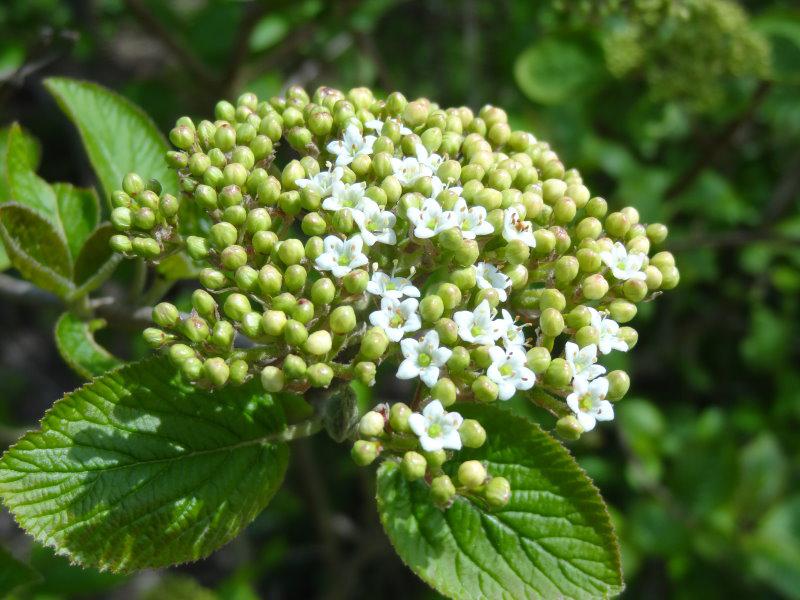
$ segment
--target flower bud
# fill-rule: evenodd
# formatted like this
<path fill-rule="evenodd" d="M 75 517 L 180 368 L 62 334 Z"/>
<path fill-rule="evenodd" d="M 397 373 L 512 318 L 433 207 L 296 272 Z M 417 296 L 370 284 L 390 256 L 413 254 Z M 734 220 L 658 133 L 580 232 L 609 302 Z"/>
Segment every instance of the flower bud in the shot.
<path fill-rule="evenodd" d="M 511 497 L 511 487 L 509 481 L 503 477 L 493 477 L 486 485 L 484 492 L 484 496 L 491 507 L 496 508 L 501 508 L 507 505 Z"/>
<path fill-rule="evenodd" d="M 325 330 L 320 330 L 309 335 L 305 343 L 305 350 L 312 355 L 321 356 L 327 354 L 332 349 L 332 341 L 331 334 Z"/>
<path fill-rule="evenodd" d="M 333 333 L 342 335 L 349 333 L 354 330 L 357 324 L 356 316 L 352 307 L 348 305 L 340 306 L 333 310 L 329 319 L 330 328 Z"/>
<path fill-rule="evenodd" d="M 539 375 L 546 372 L 550 364 L 551 358 L 550 352 L 546 348 L 538 346 L 530 349 L 526 355 L 528 367 L 537 375 Z"/>
<path fill-rule="evenodd" d="M 182 150 L 189 150 L 195 142 L 195 132 L 188 127 L 184 126 L 180 126 L 172 129 L 169 134 L 169 138 L 173 145 Z"/>
<path fill-rule="evenodd" d="M 458 340 L 458 328 L 456 324 L 453 320 L 446 318 L 440 318 L 435 325 L 435 329 L 439 336 L 441 343 L 448 346 L 455 344 Z"/>
<path fill-rule="evenodd" d="M 463 445 L 468 448 L 479 448 L 486 442 L 486 431 L 478 421 L 473 419 L 465 419 L 460 427 L 459 432 Z"/>
<path fill-rule="evenodd" d="M 334 373 L 330 366 L 324 363 L 315 363 L 308 367 L 306 374 L 306 378 L 311 386 L 320 388 L 324 388 L 329 386 L 334 376 Z"/>
<path fill-rule="evenodd" d="M 534 238 L 536 242 L 535 251 L 536 255 L 543 256 L 549 254 L 556 248 L 556 237 L 553 232 L 547 229 L 537 229 L 534 233 Z"/>
<path fill-rule="evenodd" d="M 604 225 L 606 232 L 611 236 L 615 238 L 624 238 L 631 226 L 631 224 L 626 215 L 621 212 L 613 212 L 606 217 Z"/>
<path fill-rule="evenodd" d="M 216 347 L 222 349 L 229 349 L 232 345 L 235 335 L 235 330 L 232 324 L 228 321 L 220 320 L 215 323 L 211 333 L 210 342 Z"/>
<path fill-rule="evenodd" d="M 359 423 L 359 434 L 364 437 L 376 437 L 382 434 L 384 429 L 385 423 L 384 417 L 380 413 L 373 411 L 369 411 L 363 415 Z"/>
<path fill-rule="evenodd" d="M 568 386 L 572 377 L 572 374 L 568 364 L 563 358 L 556 358 L 551 360 L 550 364 L 544 374 L 544 381 L 548 384 L 557 387 L 564 387 Z"/>
<path fill-rule="evenodd" d="M 124 235 L 114 235 L 110 237 L 109 243 L 110 247 L 116 252 L 123 253 L 130 253 L 132 250 L 132 244 L 130 238 Z"/>
<path fill-rule="evenodd" d="M 662 285 L 663 280 L 663 276 L 660 270 L 656 267 L 652 265 L 648 265 L 645 269 L 646 278 L 645 282 L 649 291 L 658 290 Z"/>
<path fill-rule="evenodd" d="M 336 290 L 335 286 L 331 280 L 327 278 L 320 278 L 312 285 L 310 294 L 311 296 L 311 300 L 317 305 L 323 306 L 331 303 L 335 296 Z M 353 327 L 355 327 L 355 318 L 353 315 Z M 340 333 L 334 329 L 334 333 Z"/>
<path fill-rule="evenodd" d="M 283 278 L 279 270 L 272 265 L 268 264 L 262 267 L 258 275 L 258 286 L 264 296 L 271 297 L 277 295 L 281 290 L 283 282 Z"/>
<path fill-rule="evenodd" d="M 450 478 L 446 475 L 440 475 L 432 480 L 431 485 L 431 497 L 433 502 L 438 505 L 444 507 L 448 505 L 454 499 L 456 492 L 455 487 Z"/>
<path fill-rule="evenodd" d="M 171 360 L 176 366 L 180 366 L 184 361 L 190 358 L 194 358 L 196 355 L 194 350 L 187 345 L 183 344 L 173 344 L 169 349 L 169 356 Z"/>
<path fill-rule="evenodd" d="M 304 324 L 294 319 L 289 319 L 286 324 L 284 330 L 284 340 L 290 345 L 298 347 L 302 346 L 308 338 L 308 332 Z"/>
<path fill-rule="evenodd" d="M 307 279 L 307 270 L 301 265 L 296 264 L 288 267 L 284 274 L 284 287 L 290 292 L 298 292 L 304 289 Z"/>
<path fill-rule="evenodd" d="M 363 357 L 372 360 L 382 357 L 388 348 L 389 340 L 384 331 L 376 326 L 368 330 L 361 339 L 360 353 Z"/>
<path fill-rule="evenodd" d="M 663 272 L 666 268 L 675 266 L 675 262 L 674 257 L 671 253 L 666 251 L 662 251 L 652 256 L 650 260 L 650 264 L 656 267 Z"/>
<path fill-rule="evenodd" d="M 621 370 L 613 370 L 606 375 L 609 385 L 607 396 L 608 400 L 616 401 L 622 399 L 630 388 L 630 379 L 627 373 Z"/>
<path fill-rule="evenodd" d="M 617 299 L 611 302 L 608 307 L 611 318 L 620 323 L 626 323 L 632 320 L 637 313 L 637 308 L 635 304 L 624 300 Z"/>
<path fill-rule="evenodd" d="M 443 406 L 447 407 L 455 403 L 457 396 L 457 388 L 451 379 L 447 378 L 440 378 L 431 389 L 431 397 L 440 401 Z"/>
<path fill-rule="evenodd" d="M 542 311 L 540 318 L 540 327 L 543 334 L 549 337 L 556 337 L 561 334 L 565 325 L 563 316 L 556 308 L 547 308 Z"/>
<path fill-rule="evenodd" d="M 287 318 L 284 312 L 273 310 L 266 310 L 262 316 L 262 329 L 267 335 L 275 337 L 282 335 L 287 322 Z"/>
<path fill-rule="evenodd" d="M 166 302 L 162 302 L 155 306 L 152 312 L 152 319 L 157 326 L 165 328 L 172 328 L 178 323 L 180 316 L 178 309 L 173 304 Z"/>
<path fill-rule="evenodd" d="M 409 451 L 404 454 L 403 460 L 400 465 L 401 472 L 407 481 L 414 481 L 420 479 L 425 476 L 427 466 L 427 462 L 424 456 L 417 452 Z"/>
<path fill-rule="evenodd" d="M 210 230 L 209 239 L 212 245 L 219 250 L 235 244 L 238 238 L 238 231 L 233 225 L 227 222 L 221 222 L 213 225 Z"/>
<path fill-rule="evenodd" d="M 486 376 L 484 375 L 476 378 L 471 387 L 476 399 L 481 402 L 492 402 L 497 399 L 499 391 L 498 386 Z"/>
<path fill-rule="evenodd" d="M 230 370 L 223 358 L 207 358 L 203 365 L 203 373 L 208 380 L 216 387 L 221 387 L 226 384 L 230 375 Z"/>
<path fill-rule="evenodd" d="M 486 468 L 477 460 L 464 461 L 459 467 L 458 472 L 458 480 L 463 486 L 470 490 L 474 490 L 482 486 L 487 476 Z"/>
<path fill-rule="evenodd" d="M 135 196 L 145 189 L 145 184 L 142 178 L 137 173 L 128 173 L 123 177 L 122 185 L 124 192 L 131 196 Z"/>
<path fill-rule="evenodd" d="M 662 280 L 661 289 L 668 290 L 675 288 L 678 284 L 680 280 L 680 274 L 678 270 L 675 266 L 667 266 L 660 269 L 662 273 Z"/>
<path fill-rule="evenodd" d="M 297 239 L 289 239 L 281 242 L 278 246 L 278 256 L 283 263 L 288 266 L 290 265 L 297 264 L 305 257 L 305 250 L 301 241 Z"/>
<path fill-rule="evenodd" d="M 305 360 L 297 355 L 290 354 L 285 357 L 282 368 L 285 378 L 290 379 L 300 379 L 304 377 L 306 373 L 307 367 Z"/>
<path fill-rule="evenodd" d="M 362 269 L 356 269 L 347 274 L 343 279 L 344 288 L 349 293 L 354 295 L 364 293 L 369 282 L 369 276 L 367 272 Z"/>
<path fill-rule="evenodd" d="M 295 309 L 297 302 L 296 297 L 290 293 L 286 292 L 273 297 L 272 309 L 279 310 L 291 314 Z"/>
<path fill-rule="evenodd" d="M 469 351 L 462 346 L 457 346 L 452 349 L 452 354 L 447 363 L 448 368 L 451 372 L 456 373 L 462 372 L 469 366 L 471 359 Z"/>
<path fill-rule="evenodd" d="M 419 308 L 420 310 L 420 314 L 425 322 L 431 323 L 439 319 L 442 315 L 444 311 L 444 304 L 442 298 L 437 295 L 429 295 L 422 299 Z"/>
<path fill-rule="evenodd" d="M 262 385 L 267 392 L 274 393 L 280 392 L 284 386 L 284 375 L 281 369 L 274 366 L 266 366 L 261 372 L 261 379 Z"/>
<path fill-rule="evenodd" d="M 597 344 L 599 341 L 599 332 L 594 326 L 584 326 L 577 330 L 575 334 L 575 341 L 579 347 L 584 347 L 593 344 Z"/>
<path fill-rule="evenodd" d="M 560 312 L 566 308 L 566 300 L 563 294 L 558 290 L 554 288 L 546 288 L 542 290 L 539 301 L 539 306 L 542 311 L 548 308 L 553 308 Z"/>
<path fill-rule="evenodd" d="M 223 308 L 225 315 L 234 320 L 240 321 L 244 316 L 244 315 L 252 311 L 250 302 L 247 297 L 242 294 L 234 293 L 228 296 L 223 304 Z"/>
<path fill-rule="evenodd" d="M 227 278 L 224 273 L 214 269 L 206 268 L 200 271 L 198 278 L 201 284 L 208 289 L 214 290 L 222 288 L 227 282 Z"/>
<path fill-rule="evenodd" d="M 192 381 L 199 379 L 203 371 L 203 364 L 197 357 L 190 357 L 180 364 L 181 371 L 186 378 Z"/>
<path fill-rule="evenodd" d="M 621 327 L 618 333 L 618 337 L 624 341 L 625 341 L 628 346 L 628 349 L 632 349 L 636 344 L 638 340 L 638 334 L 634 328 L 628 327 Z"/>
<path fill-rule="evenodd" d="M 247 252 L 242 246 L 236 245 L 232 245 L 225 248 L 220 255 L 220 262 L 226 269 L 235 270 L 247 263 Z"/>
<path fill-rule="evenodd" d="M 571 415 L 567 415 L 559 419 L 556 424 L 556 431 L 563 439 L 572 441 L 577 440 L 584 431 L 582 427 L 575 416 Z"/>
<path fill-rule="evenodd" d="M 409 418 L 412 413 L 411 409 L 405 404 L 400 402 L 392 405 L 389 412 L 389 423 L 393 431 L 400 433 L 406 433 L 410 431 L 409 422 Z"/>
<path fill-rule="evenodd" d="M 241 359 L 238 359 L 231 362 L 229 368 L 229 379 L 232 384 L 237 385 L 241 385 L 248 379 L 249 369 L 247 362 Z"/>
<path fill-rule="evenodd" d="M 126 231 L 130 229 L 133 222 L 133 213 L 129 208 L 123 207 L 119 207 L 112 210 L 110 218 L 112 225 L 119 231 Z"/>
<path fill-rule="evenodd" d="M 356 464 L 360 466 L 367 466 L 376 460 L 380 452 L 380 445 L 376 442 L 364 440 L 359 440 L 355 442 L 351 451 L 351 457 Z"/>
<path fill-rule="evenodd" d="M 201 342 L 208 338 L 210 331 L 207 321 L 201 317 L 197 316 L 192 316 L 181 323 L 181 331 L 186 338 L 195 343 Z"/>
<path fill-rule="evenodd" d="M 175 335 L 168 334 L 160 329 L 149 327 L 144 329 L 143 333 L 143 337 L 148 346 L 155 349 L 162 347 L 167 343 L 175 339 Z"/>
<path fill-rule="evenodd" d="M 581 285 L 582 292 L 585 298 L 591 300 L 598 300 L 604 297 L 608 291 L 609 287 L 608 283 L 604 277 L 599 274 L 596 274 L 585 277 Z"/>
<path fill-rule="evenodd" d="M 356 380 L 368 386 L 374 385 L 377 368 L 374 362 L 362 361 L 357 363 L 354 368 L 354 375 Z"/>
<path fill-rule="evenodd" d="M 255 311 L 251 311 L 242 317 L 240 327 L 243 334 L 249 337 L 254 338 L 260 336 L 262 332 L 261 325 L 261 314 Z"/>

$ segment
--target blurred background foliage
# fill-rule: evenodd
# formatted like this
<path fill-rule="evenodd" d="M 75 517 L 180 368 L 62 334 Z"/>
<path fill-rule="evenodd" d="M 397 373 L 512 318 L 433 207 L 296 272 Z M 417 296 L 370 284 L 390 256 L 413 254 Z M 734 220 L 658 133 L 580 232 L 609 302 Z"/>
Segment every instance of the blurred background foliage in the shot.
<path fill-rule="evenodd" d="M 611 504 L 621 539 L 629 598 L 800 598 L 800 369 L 800 8 L 795 1 L 667 0 L 537 1 L 525 0 L 276 0 L 270 1 L 174 0 L 4 0 L 0 5 L 0 122 L 18 120 L 42 142 L 42 176 L 82 184 L 94 183 L 76 134 L 41 86 L 43 76 L 58 74 L 94 80 L 117 90 L 144 107 L 165 132 L 179 115 L 209 116 L 217 99 L 249 90 L 268 97 L 288 84 L 374 87 L 477 109 L 487 101 L 507 108 L 513 124 L 551 142 L 567 166 L 579 167 L 591 189 L 615 206 L 636 205 L 645 221 L 666 221 L 683 280 L 677 292 L 644 307 L 635 321 L 641 339 L 634 353 L 614 357 L 633 377 L 631 396 L 617 405 L 618 420 L 587 435 L 571 447 Z M 371 476 L 351 465 L 347 453 L 321 438 L 297 443 L 288 484 L 246 534 L 203 563 L 126 577 L 79 570 L 28 541 L 5 513 L 0 518 L 3 546 L 41 572 L 41 581 L 15 593 L 20 598 L 289 598 L 434 597 L 394 556 L 376 521 Z M 55 353 L 50 333 L 58 312 L 5 296 L 0 305 L 0 444 L 8 444 L 63 392 L 80 384 Z M 128 358 L 144 352 L 133 331 L 118 332 L 104 342 Z M 398 391 L 376 389 L 379 399 Z"/>

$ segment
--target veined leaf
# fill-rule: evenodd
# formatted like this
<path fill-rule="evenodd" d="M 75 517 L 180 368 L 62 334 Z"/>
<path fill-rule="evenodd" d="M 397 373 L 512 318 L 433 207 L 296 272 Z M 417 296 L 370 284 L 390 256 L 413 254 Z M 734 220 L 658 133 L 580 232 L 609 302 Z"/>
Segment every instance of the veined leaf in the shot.
<path fill-rule="evenodd" d="M 0 596 L 5 597 L 18 587 L 38 581 L 40 578 L 39 574 L 29 566 L 19 561 L 15 558 L 5 549 L 0 546 Z"/>
<path fill-rule="evenodd" d="M 121 255 L 114 253 L 108 242 L 115 231 L 109 223 L 104 223 L 94 230 L 81 248 L 76 260 L 74 270 L 74 281 L 83 293 L 89 293 L 100 286 L 110 277 L 121 260 Z"/>
<path fill-rule="evenodd" d="M 58 209 L 58 218 L 64 231 L 73 261 L 77 258 L 83 245 L 98 225 L 100 212 L 99 200 L 94 189 L 86 188 L 79 188 L 67 183 L 56 183 L 51 186 L 55 196 Z"/>
<path fill-rule="evenodd" d="M 6 161 L 8 145 L 8 140 L 12 127 L 5 127 L 0 130 L 0 203 L 10 200 L 6 176 Z M 19 145 L 25 149 L 21 154 L 26 157 L 30 169 L 35 170 L 38 166 L 40 155 L 40 148 L 37 140 L 17 126 L 20 132 L 21 138 Z M 11 264 L 4 247 L 1 243 L 0 245 L 0 271 L 7 269 Z"/>
<path fill-rule="evenodd" d="M 286 424 L 282 411 L 256 380 L 246 385 L 208 393 L 184 382 L 165 357 L 157 356 L 106 374 L 57 401 L 42 421 L 40 430 L 26 434 L 0 458 L 0 495 L 18 523 L 40 542 L 56 549 L 82 565 L 119 571 L 161 567 L 203 558 L 237 535 L 267 504 L 283 480 L 288 458 L 288 446 L 278 439 Z"/>
<path fill-rule="evenodd" d="M 112 369 L 121 365 L 120 361 L 95 341 L 93 333 L 103 325 L 102 321 L 87 322 L 80 319 L 71 313 L 64 313 L 59 319 L 55 327 L 55 338 L 57 347 L 62 357 L 75 372 L 87 379 L 100 375 Z"/>
<path fill-rule="evenodd" d="M 491 475 L 506 477 L 511 482 L 512 498 L 506 507 L 490 512 L 460 496 L 448 510 L 442 511 L 431 503 L 428 485 L 420 481 L 409 483 L 405 481 L 396 462 L 386 461 L 379 470 L 377 495 L 381 520 L 400 557 L 424 580 L 442 594 L 457 599 L 597 598 L 615 595 L 623 588 L 618 546 L 607 510 L 597 490 L 564 447 L 537 425 L 513 414 L 490 406 L 467 405 L 458 409 L 466 417 L 478 419 L 487 430 L 487 442 L 479 449 L 461 451 L 451 466 L 454 470 L 461 461 L 473 459 L 482 461 Z"/>
<path fill-rule="evenodd" d="M 14 202 L 9 202 L 0 206 L 0 236 L 5 246 L 12 263 L 23 276 L 37 286 L 66 298 L 75 289 L 72 280 L 72 267 L 66 242 L 52 224 L 31 208 Z"/>
<path fill-rule="evenodd" d="M 177 193 L 178 187 L 176 174 L 166 166 L 165 153 L 168 149 L 166 141 L 148 116 L 137 106 L 123 97 L 97 84 L 64 78 L 50 78 L 45 81 L 45 86 L 76 126 L 81 136 L 87 153 L 107 199 L 115 189 L 119 189 L 124 175 L 133 170 L 146 179 L 157 178 L 168 192 Z"/>

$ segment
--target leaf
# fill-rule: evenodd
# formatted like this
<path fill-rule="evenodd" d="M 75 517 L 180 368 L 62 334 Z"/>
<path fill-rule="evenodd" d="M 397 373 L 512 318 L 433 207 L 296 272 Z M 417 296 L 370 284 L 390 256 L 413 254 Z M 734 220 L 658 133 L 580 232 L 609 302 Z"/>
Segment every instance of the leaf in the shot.
<path fill-rule="evenodd" d="M 524 94 L 531 100 L 544 104 L 556 104 L 579 97 L 589 97 L 588 90 L 602 73 L 602 65 L 597 58 L 602 55 L 600 51 L 587 46 L 586 41 L 573 38 L 560 38 L 548 37 L 530 46 L 518 56 L 514 66 L 514 75 L 517 83 Z"/>
<path fill-rule="evenodd" d="M 29 169 L 35 171 L 39 165 L 41 154 L 41 149 L 38 140 L 23 129 L 17 124 L 13 124 L 12 126 L 0 128 L 0 181 L 6 182 L 6 166 L 8 143 L 12 129 L 16 129 L 17 142 L 21 156 L 25 157 L 26 164 Z M 8 189 L 6 185 L 0 185 L 0 202 L 4 202 L 10 200 L 8 193 Z"/>
<path fill-rule="evenodd" d="M 41 422 L 41 430 L 28 433 L 0 458 L 0 495 L 17 522 L 37 540 L 83 565 L 120 572 L 171 565 L 203 558 L 236 536 L 267 504 L 282 482 L 288 459 L 288 446 L 279 440 L 285 425 L 284 417 L 270 395 L 264 393 L 258 381 L 212 393 L 185 383 L 164 356 L 157 356 L 108 373 L 57 401 Z"/>
<path fill-rule="evenodd" d="M 72 268 L 66 243 L 50 222 L 46 220 L 33 210 L 17 203 L 9 202 L 0 206 L 0 237 L 13 264 L 22 276 L 41 288 L 52 292 L 62 297 L 66 297 L 75 289 L 72 280 Z"/>
<path fill-rule="evenodd" d="M 745 546 L 748 552 L 747 559 L 749 567 L 757 577 L 788 598 L 800 599 L 800 496 L 796 495 L 789 498 L 763 516 L 762 521 L 752 536 L 745 540 Z"/>
<path fill-rule="evenodd" d="M 105 324 L 102 320 L 87 322 L 68 312 L 60 317 L 55 326 L 55 339 L 58 350 L 65 362 L 77 373 L 87 379 L 100 375 L 112 369 L 121 365 L 120 361 L 95 341 L 93 333 Z"/>
<path fill-rule="evenodd" d="M 83 245 L 76 259 L 74 271 L 74 280 L 77 285 L 82 287 L 83 293 L 89 293 L 104 283 L 111 275 L 121 260 L 121 256 L 117 254 L 111 249 L 109 241 L 115 231 L 109 223 L 103 223 L 93 232 Z"/>
<path fill-rule="evenodd" d="M 100 212 L 100 207 L 96 192 L 90 188 L 79 188 L 67 183 L 56 183 L 51 186 L 54 193 L 55 193 L 59 219 L 67 240 L 72 258 L 77 259 L 83 245 L 98 225 Z"/>
<path fill-rule="evenodd" d="M 483 461 L 491 475 L 508 477 L 512 488 L 511 501 L 502 509 L 490 513 L 460 496 L 446 512 L 437 508 L 430 502 L 428 485 L 421 481 L 406 483 L 396 462 L 385 461 L 379 470 L 377 499 L 381 520 L 398 554 L 420 577 L 442 594 L 454 598 L 587 598 L 608 597 L 619 593 L 623 587 L 618 545 L 606 508 L 597 490 L 564 447 L 534 423 L 494 407 L 466 405 L 458 410 L 466 417 L 478 419 L 488 431 L 487 441 L 481 449 L 460 451 L 456 459 L 445 464 L 454 469 L 464 460 L 475 459 Z"/>
<path fill-rule="evenodd" d="M 18 587 L 36 582 L 41 579 L 39 574 L 29 566 L 19 561 L 15 558 L 4 548 L 0 546 L 0 596 L 5 597 Z"/>
<path fill-rule="evenodd" d="M 133 170 L 146 179 L 157 178 L 166 191 L 176 194 L 178 189 L 177 176 L 165 163 L 165 153 L 168 149 L 167 143 L 150 118 L 137 106 L 123 97 L 97 84 L 64 78 L 50 78 L 45 81 L 45 86 L 78 129 L 90 161 L 108 200 L 114 190 L 119 189 L 124 175 Z"/>

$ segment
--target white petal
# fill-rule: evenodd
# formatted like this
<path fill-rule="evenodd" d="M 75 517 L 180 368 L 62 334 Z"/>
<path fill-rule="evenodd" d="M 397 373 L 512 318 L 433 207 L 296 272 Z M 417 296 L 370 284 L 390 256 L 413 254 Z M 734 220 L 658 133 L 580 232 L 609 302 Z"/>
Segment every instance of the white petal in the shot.
<path fill-rule="evenodd" d="M 432 438 L 426 435 L 427 436 L 420 437 L 420 443 L 424 451 L 429 452 L 434 452 L 443 449 L 443 438 L 441 437 Z"/>
<path fill-rule="evenodd" d="M 440 371 L 439 367 L 433 366 L 429 366 L 420 370 L 420 380 L 424 383 L 429 387 L 433 387 L 438 380 Z"/>
<path fill-rule="evenodd" d="M 426 433 L 428 425 L 428 421 L 422 414 L 418 413 L 413 413 L 409 418 L 408 422 L 410 428 L 417 436 L 421 437 Z"/>
<path fill-rule="evenodd" d="M 600 421 L 609 421 L 614 419 L 614 411 L 613 406 L 608 400 L 603 400 L 600 404 L 595 413 L 596 419 Z"/>
<path fill-rule="evenodd" d="M 409 358 L 403 361 L 400 365 L 397 372 L 396 377 L 399 379 L 412 379 L 418 376 L 420 372 L 419 368 L 414 360 Z"/>
<path fill-rule="evenodd" d="M 423 415 L 429 420 L 434 420 L 444 414 L 444 408 L 439 400 L 434 400 L 423 408 Z"/>
<path fill-rule="evenodd" d="M 515 394 L 516 390 L 515 385 L 511 382 L 506 380 L 498 383 L 499 396 L 498 394 L 499 400 L 508 400 Z"/>
<path fill-rule="evenodd" d="M 455 450 L 461 450 L 462 446 L 462 442 L 458 431 L 459 430 L 455 429 L 450 432 L 441 438 L 442 448 L 445 448 Z"/>
<path fill-rule="evenodd" d="M 596 424 L 596 419 L 593 415 L 583 412 L 578 412 L 576 415 L 578 421 L 585 431 L 589 431 L 593 430 Z"/>

